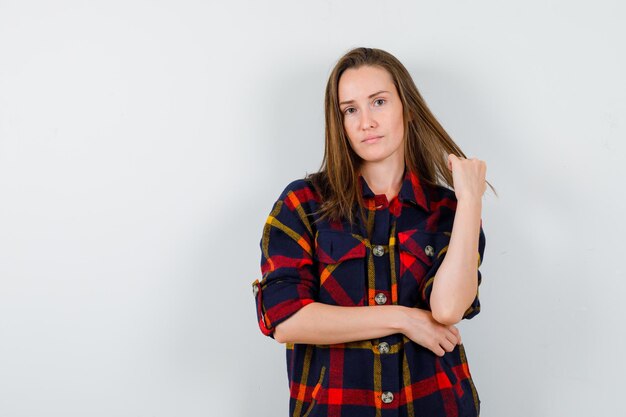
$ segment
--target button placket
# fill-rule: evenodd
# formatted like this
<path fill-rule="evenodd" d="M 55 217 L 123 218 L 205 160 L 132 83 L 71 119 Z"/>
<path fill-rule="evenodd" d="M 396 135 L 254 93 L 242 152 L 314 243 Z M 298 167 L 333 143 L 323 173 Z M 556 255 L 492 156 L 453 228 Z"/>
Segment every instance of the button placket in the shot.
<path fill-rule="evenodd" d="M 371 242 L 385 242 L 385 244 L 371 244 L 371 258 L 368 260 L 374 264 L 375 277 L 370 277 L 369 290 L 374 292 L 373 302 L 377 305 L 383 305 L 388 304 L 391 300 L 387 294 L 391 294 L 391 280 L 389 268 L 391 264 L 388 258 L 393 247 L 390 238 L 390 233 L 393 233 L 395 227 L 390 224 L 393 220 L 389 212 L 389 206 L 385 205 L 382 210 L 377 210 L 373 231 L 369 236 Z M 391 354 L 391 347 L 388 342 L 379 340 L 374 349 L 386 359 L 381 358 L 381 372 L 386 373 L 397 366 Z M 392 391 L 382 391 L 380 401 L 385 404 L 391 403 L 394 399 L 394 395 Z M 391 384 L 386 388 L 392 388 Z M 388 371 L 386 367 L 390 367 Z"/>

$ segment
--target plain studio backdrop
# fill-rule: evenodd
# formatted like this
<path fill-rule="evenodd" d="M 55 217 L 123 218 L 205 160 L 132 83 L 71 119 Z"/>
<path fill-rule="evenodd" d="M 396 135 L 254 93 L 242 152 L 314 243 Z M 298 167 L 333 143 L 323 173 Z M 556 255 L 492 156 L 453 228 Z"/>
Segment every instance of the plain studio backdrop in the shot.
<path fill-rule="evenodd" d="M 280 192 L 291 181 L 319 168 L 324 146 L 323 91 L 335 60 L 354 46 L 387 49 L 405 64 L 435 115 L 467 155 L 487 161 L 487 179 L 498 189 L 498 198 L 488 189 L 483 200 L 483 225 L 486 236 L 480 315 L 459 324 L 482 405 L 482 416 L 622 416 L 626 342 L 623 328 L 624 294 L 626 290 L 624 198 L 626 111 L 625 7 L 621 1 L 403 1 L 399 2 L 171 1 L 0 1 L 0 413 L 2 417 L 60 416 L 287 416 L 289 396 L 284 345 L 262 335 L 257 325 L 251 282 L 260 276 L 260 241 L 263 224 Z"/>

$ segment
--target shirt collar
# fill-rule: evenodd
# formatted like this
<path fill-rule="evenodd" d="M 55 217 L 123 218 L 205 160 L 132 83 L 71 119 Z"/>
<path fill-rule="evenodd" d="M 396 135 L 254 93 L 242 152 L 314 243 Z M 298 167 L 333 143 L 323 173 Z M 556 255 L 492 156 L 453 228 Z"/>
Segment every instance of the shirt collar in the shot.
<path fill-rule="evenodd" d="M 398 195 L 399 200 L 403 201 L 407 201 L 420 206 L 430 213 L 430 208 L 424 182 L 420 181 L 419 176 L 405 167 L 404 175 L 401 189 Z M 375 194 L 368 185 L 364 178 L 361 174 L 358 174 L 358 179 L 361 187 L 362 197 L 365 199 L 375 198 Z"/>

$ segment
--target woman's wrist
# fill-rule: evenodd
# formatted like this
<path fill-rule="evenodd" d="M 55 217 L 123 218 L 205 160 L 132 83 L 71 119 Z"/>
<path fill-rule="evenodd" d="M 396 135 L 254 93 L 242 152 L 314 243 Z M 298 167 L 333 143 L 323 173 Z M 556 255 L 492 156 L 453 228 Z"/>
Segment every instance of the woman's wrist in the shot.
<path fill-rule="evenodd" d="M 408 311 L 409 307 L 404 306 L 400 305 L 393 305 L 388 307 L 392 312 L 390 321 L 393 329 L 396 333 L 404 333 L 407 328 L 409 319 Z"/>
<path fill-rule="evenodd" d="M 475 208 L 478 207 L 479 209 L 482 208 L 482 197 L 473 195 L 469 195 L 461 197 L 457 201 L 457 209 L 461 206 L 466 206 L 471 208 Z"/>

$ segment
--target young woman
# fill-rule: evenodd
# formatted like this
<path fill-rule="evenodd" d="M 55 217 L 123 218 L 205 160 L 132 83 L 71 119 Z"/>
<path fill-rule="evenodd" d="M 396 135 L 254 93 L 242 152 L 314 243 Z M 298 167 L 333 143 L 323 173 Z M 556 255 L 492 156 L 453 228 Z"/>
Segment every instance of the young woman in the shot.
<path fill-rule="evenodd" d="M 486 163 L 474 158 L 467 159 L 430 112 L 405 67 L 392 55 L 380 49 L 354 48 L 340 59 L 330 75 L 325 96 L 326 135 L 324 157 L 320 171 L 289 183 L 275 202 L 264 227 L 260 245 L 262 278 L 253 282 L 260 331 L 285 345 L 290 394 L 290 417 L 449 416 L 478 416 L 481 404 L 470 374 L 460 333 L 454 325 L 464 318 L 469 319 L 479 312 L 478 288 L 485 241 L 481 220 L 482 196 L 486 188 Z"/>

